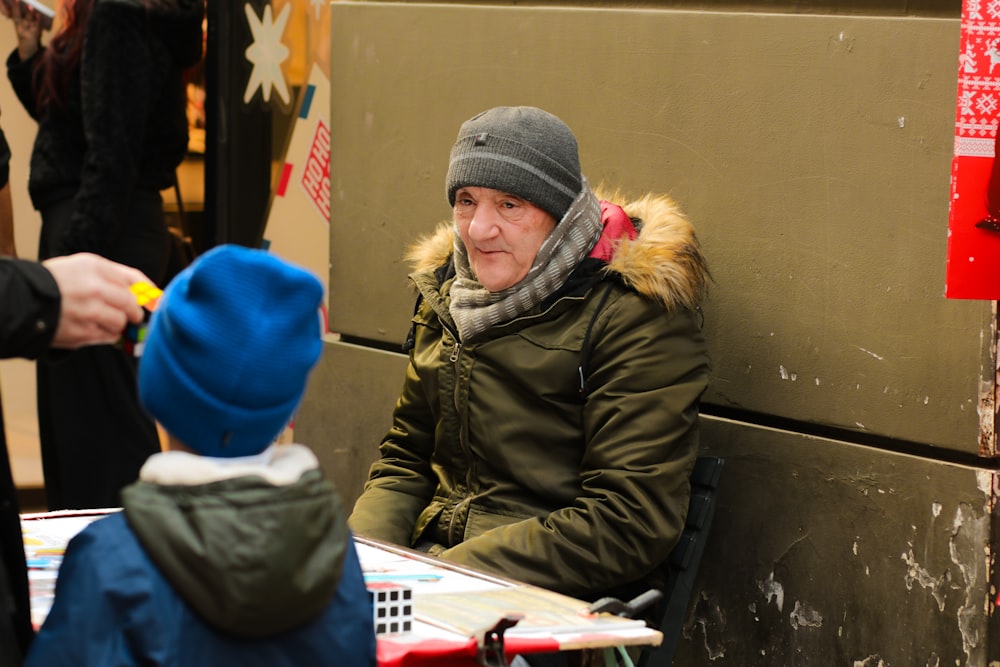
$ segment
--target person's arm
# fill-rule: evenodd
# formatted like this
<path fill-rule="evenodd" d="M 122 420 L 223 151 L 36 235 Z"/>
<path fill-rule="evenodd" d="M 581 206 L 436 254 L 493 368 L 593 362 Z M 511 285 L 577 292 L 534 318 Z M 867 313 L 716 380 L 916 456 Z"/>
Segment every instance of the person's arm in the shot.
<path fill-rule="evenodd" d="M 23 5 L 18 2 L 4 0 L 0 5 L 0 13 L 11 19 L 14 26 L 17 46 L 9 55 L 6 62 L 8 78 L 16 95 L 31 117 L 38 121 L 39 115 L 36 103 L 33 76 L 36 62 L 44 50 L 41 44 L 41 22 L 37 12 L 25 12 Z"/>
<path fill-rule="evenodd" d="M 34 57 L 27 60 L 21 60 L 18 54 L 18 50 L 14 49 L 9 55 L 6 62 L 8 79 L 15 94 L 30 117 L 37 121 L 40 120 L 40 110 L 37 105 L 34 83 L 34 75 L 35 64 L 40 57 L 44 49 L 39 50 Z"/>
<path fill-rule="evenodd" d="M 51 347 L 71 349 L 85 345 L 113 343 L 117 341 L 129 322 L 138 323 L 143 320 L 143 312 L 130 288 L 136 282 L 153 282 L 138 270 L 89 253 L 79 253 L 74 255 L 51 258 L 42 263 L 56 282 L 61 298 L 58 326 L 51 342 Z"/>
<path fill-rule="evenodd" d="M 27 60 L 33 57 L 40 48 L 41 34 L 44 28 L 43 18 L 38 10 L 18 0 L 1 0 L 0 5 L 0 14 L 10 19 L 13 23 L 17 45 L 17 54 L 21 60 Z"/>
<path fill-rule="evenodd" d="M 487 531 L 438 554 L 447 560 L 523 579 L 529 583 L 573 595 L 610 589 L 637 579 L 663 563 L 681 533 L 690 492 L 689 475 L 698 451 L 698 402 L 708 383 L 708 363 L 705 343 L 696 314 L 681 310 L 667 315 L 660 307 L 631 293 L 608 305 L 607 325 L 594 330 L 588 380 L 590 391 L 583 409 L 585 448 L 580 464 L 581 496 L 570 506 L 553 511 L 548 516 L 523 520 Z"/>
<path fill-rule="evenodd" d="M 60 306 L 59 287 L 50 273 L 40 264 L 31 261 L 0 257 L 0 358 L 22 357 L 35 359 L 46 350 L 54 337 L 59 320 Z"/>
<path fill-rule="evenodd" d="M 132 283 L 150 280 L 139 271 L 95 255 L 79 254 L 54 258 L 43 263 L 0 257 L 0 358 L 20 357 L 37 359 L 48 347 L 73 348 L 90 344 L 111 343 L 117 341 L 128 322 L 141 323 L 143 313 L 130 289 Z"/>

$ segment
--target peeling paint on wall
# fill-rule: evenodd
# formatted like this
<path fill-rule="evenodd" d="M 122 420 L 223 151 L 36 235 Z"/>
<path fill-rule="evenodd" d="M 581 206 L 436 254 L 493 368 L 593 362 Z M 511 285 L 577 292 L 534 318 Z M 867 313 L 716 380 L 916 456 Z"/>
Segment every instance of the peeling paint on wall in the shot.
<path fill-rule="evenodd" d="M 911 547 L 908 552 L 900 554 L 907 566 L 907 571 L 904 577 L 904 582 L 907 590 L 912 590 L 914 582 L 923 588 L 928 589 L 937 603 L 939 611 L 944 611 L 946 599 L 946 589 L 951 580 L 951 572 L 947 571 L 939 577 L 934 577 L 925 569 L 918 564 Z"/>
<path fill-rule="evenodd" d="M 700 629 L 703 636 L 703 644 L 709 659 L 713 661 L 724 657 L 726 653 L 722 640 L 726 636 L 726 621 L 725 614 L 717 599 L 702 592 L 698 595 L 698 600 L 692 613 L 690 622 L 683 630 L 683 636 L 689 641 L 693 639 L 696 630 Z"/>
<path fill-rule="evenodd" d="M 994 456 L 996 452 L 995 425 L 997 417 L 996 412 L 997 407 L 1000 403 L 1000 399 L 997 395 L 1000 391 L 1000 367 L 995 372 L 993 381 L 985 380 L 980 381 L 979 402 L 977 406 L 977 413 L 980 425 L 979 444 L 979 452 L 981 456 Z"/>
<path fill-rule="evenodd" d="M 769 604 L 773 598 L 776 603 L 779 612 L 783 610 L 784 592 L 782 585 L 774 580 L 774 574 L 772 570 L 767 580 L 758 582 L 758 588 L 765 597 Z"/>
<path fill-rule="evenodd" d="M 860 552 L 859 546 L 856 538 L 852 545 L 852 551 L 854 556 L 858 556 Z M 866 563 L 864 566 L 864 572 L 866 576 L 870 576 L 870 566 Z"/>
<path fill-rule="evenodd" d="M 984 495 L 984 512 L 991 513 L 995 509 L 998 495 L 1000 495 L 1000 475 L 995 472 L 987 470 L 976 470 L 977 487 Z"/>
<path fill-rule="evenodd" d="M 835 45 L 848 54 L 852 53 L 854 49 L 856 38 L 852 37 L 848 37 L 844 31 L 841 31 L 837 36 L 831 39 L 831 43 Z"/>
<path fill-rule="evenodd" d="M 976 591 L 984 588 L 986 566 L 988 562 L 988 556 L 984 559 L 980 546 L 984 543 L 989 530 L 988 515 L 978 515 L 969 504 L 962 503 L 956 509 L 953 525 L 953 530 L 949 543 L 949 553 L 952 561 L 962 574 L 964 595 L 956 614 L 958 627 L 962 637 L 963 647 L 969 665 L 980 664 L 986 657 L 982 639 L 985 635 L 985 606 L 982 599 L 977 596 Z"/>
<path fill-rule="evenodd" d="M 853 667 L 889 667 L 887 663 L 877 654 L 870 655 L 862 660 L 855 660 L 853 663 Z"/>
<path fill-rule="evenodd" d="M 982 664 L 986 657 L 983 639 L 986 631 L 986 616 L 989 604 L 977 592 L 984 587 L 991 553 L 989 549 L 982 549 L 989 531 L 989 512 L 977 512 L 970 504 L 962 503 L 956 508 L 948 538 L 948 550 L 950 559 L 960 576 L 953 576 L 951 567 L 937 578 L 918 564 L 911 544 L 909 550 L 900 556 L 908 566 L 904 579 L 907 590 L 912 590 L 914 582 L 929 591 L 941 612 L 945 612 L 948 594 L 952 592 L 960 596 L 955 612 L 956 624 L 962 639 L 967 665 Z M 985 484 L 992 488 L 994 474 L 984 476 L 977 473 L 977 483 L 981 490 Z M 935 654 L 928 659 L 927 667 L 935 667 L 940 660 Z M 934 502 L 932 506 L 932 512 L 937 518 L 942 510 L 941 504 Z M 985 493 L 985 504 L 989 504 L 992 493 Z"/>
<path fill-rule="evenodd" d="M 793 611 L 789 615 L 791 625 L 796 631 L 800 628 L 807 627 L 817 628 L 822 627 L 823 615 L 816 610 L 808 605 L 796 600 Z"/>
<path fill-rule="evenodd" d="M 994 362 L 997 366 L 994 370 L 992 381 L 987 379 L 987 374 L 983 373 L 981 377 L 977 410 L 980 425 L 979 446 L 980 456 L 995 456 L 997 452 L 996 433 L 997 411 L 1000 407 L 1000 355 L 995 355 Z M 1000 331 L 996 326 L 999 305 L 997 301 L 991 301 L 991 308 L 992 319 L 991 348 L 995 351 L 1000 349 Z M 982 345 L 983 332 L 979 332 Z"/>

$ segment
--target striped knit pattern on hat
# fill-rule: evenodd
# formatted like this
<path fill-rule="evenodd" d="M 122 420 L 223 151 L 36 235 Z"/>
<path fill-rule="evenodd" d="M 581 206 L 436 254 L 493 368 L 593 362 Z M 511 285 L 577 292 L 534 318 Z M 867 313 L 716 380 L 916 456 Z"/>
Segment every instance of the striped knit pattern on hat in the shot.
<path fill-rule="evenodd" d="M 456 189 L 466 186 L 485 187 L 515 195 L 550 213 L 557 220 L 561 220 L 583 186 L 576 139 L 569 127 L 556 116 L 535 107 L 497 107 L 477 115 L 463 124 L 451 152 L 446 184 L 449 205 L 454 206 Z"/>
<path fill-rule="evenodd" d="M 496 325 L 510 320 L 528 311 L 556 292 L 565 282 L 568 276 L 587 255 L 600 237 L 603 228 L 599 201 L 583 180 L 583 188 L 568 210 L 564 218 L 542 244 L 528 273 L 517 284 L 493 293 L 480 284 L 471 270 L 466 249 L 457 231 L 454 236 L 454 261 L 457 276 L 450 290 L 451 299 L 449 309 L 463 342 Z"/>

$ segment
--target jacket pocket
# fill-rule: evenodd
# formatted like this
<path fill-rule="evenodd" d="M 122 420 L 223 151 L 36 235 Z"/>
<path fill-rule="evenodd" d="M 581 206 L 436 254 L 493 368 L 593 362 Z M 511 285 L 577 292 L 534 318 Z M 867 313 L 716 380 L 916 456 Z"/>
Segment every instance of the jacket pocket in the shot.
<path fill-rule="evenodd" d="M 479 505 L 472 505 L 469 510 L 463 538 L 467 540 L 480 535 L 492 529 L 535 518 L 533 514 L 485 508 Z"/>

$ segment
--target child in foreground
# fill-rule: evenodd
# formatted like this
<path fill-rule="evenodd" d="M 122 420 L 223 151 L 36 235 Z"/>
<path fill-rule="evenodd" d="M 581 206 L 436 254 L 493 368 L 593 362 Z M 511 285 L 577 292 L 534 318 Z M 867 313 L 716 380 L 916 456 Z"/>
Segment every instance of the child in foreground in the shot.
<path fill-rule="evenodd" d="M 122 492 L 123 511 L 94 522 L 70 542 L 59 575 L 54 604 L 27 657 L 26 666 L 187 666 L 375 665 L 375 641 L 371 605 L 339 497 L 307 446 L 272 444 L 289 421 L 303 395 L 309 373 L 321 354 L 320 308 L 323 288 L 314 276 L 262 251 L 223 245 L 204 254 L 169 284 L 154 314 L 139 365 L 139 400 L 167 433 L 167 450 L 149 457 L 137 481 Z"/>

